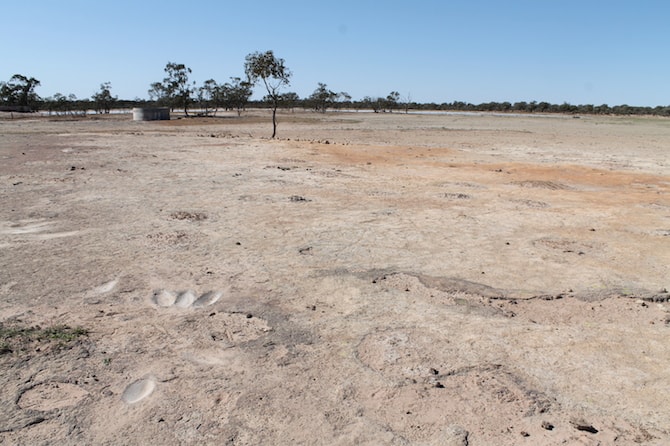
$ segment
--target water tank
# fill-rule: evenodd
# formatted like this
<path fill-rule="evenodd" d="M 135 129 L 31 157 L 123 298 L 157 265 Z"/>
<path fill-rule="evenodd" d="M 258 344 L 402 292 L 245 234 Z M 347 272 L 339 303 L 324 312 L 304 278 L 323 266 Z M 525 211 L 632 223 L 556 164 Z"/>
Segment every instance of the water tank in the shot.
<path fill-rule="evenodd" d="M 142 121 L 165 120 L 170 120 L 170 109 L 165 107 L 166 108 L 133 108 L 133 121 Z"/>

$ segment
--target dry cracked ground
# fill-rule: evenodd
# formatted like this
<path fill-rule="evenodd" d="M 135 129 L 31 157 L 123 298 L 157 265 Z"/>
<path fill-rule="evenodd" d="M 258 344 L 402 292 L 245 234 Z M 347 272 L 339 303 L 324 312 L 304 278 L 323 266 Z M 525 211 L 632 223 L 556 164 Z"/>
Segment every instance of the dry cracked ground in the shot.
<path fill-rule="evenodd" d="M 658 118 L 341 113 L 280 115 L 279 140 L 269 140 L 269 115 L 257 112 L 238 117 L 174 119 L 168 122 L 133 122 L 130 116 L 0 119 L 0 444 L 96 444 L 559 445 L 661 445 L 670 444 L 670 294 L 670 121 Z"/>

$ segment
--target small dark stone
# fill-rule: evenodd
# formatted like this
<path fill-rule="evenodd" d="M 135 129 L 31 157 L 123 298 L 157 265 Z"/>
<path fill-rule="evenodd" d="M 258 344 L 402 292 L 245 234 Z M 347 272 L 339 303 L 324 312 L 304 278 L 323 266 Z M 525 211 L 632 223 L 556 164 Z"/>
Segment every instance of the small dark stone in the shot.
<path fill-rule="evenodd" d="M 576 430 L 583 431 L 595 434 L 599 432 L 596 428 L 589 423 L 583 420 L 571 420 L 570 422 Z"/>
<path fill-rule="evenodd" d="M 292 202 L 305 202 L 312 201 L 298 195 L 294 195 L 288 198 Z"/>
<path fill-rule="evenodd" d="M 249 319 L 253 317 L 254 316 L 250 313 L 248 313 L 247 315 L 246 313 L 246 318 Z"/>
<path fill-rule="evenodd" d="M 550 430 L 550 431 L 554 429 L 554 425 L 552 423 L 545 421 L 543 421 L 541 425 L 543 429 Z"/>
<path fill-rule="evenodd" d="M 438 382 L 435 384 L 435 388 L 439 388 L 441 389 L 446 387 L 442 384 L 443 383 Z"/>
<path fill-rule="evenodd" d="M 71 166 L 70 169 L 70 171 L 72 171 L 76 170 L 76 166 Z"/>
<path fill-rule="evenodd" d="M 434 368 L 430 368 L 430 373 L 434 375 L 438 375 L 439 373 L 439 371 L 438 370 Z"/>
<path fill-rule="evenodd" d="M 529 433 L 525 431 L 521 431 L 520 434 L 521 436 L 525 437 L 529 437 L 530 435 Z"/>
<path fill-rule="evenodd" d="M 238 246 L 241 246 L 241 243 L 240 242 L 236 242 L 237 247 Z"/>

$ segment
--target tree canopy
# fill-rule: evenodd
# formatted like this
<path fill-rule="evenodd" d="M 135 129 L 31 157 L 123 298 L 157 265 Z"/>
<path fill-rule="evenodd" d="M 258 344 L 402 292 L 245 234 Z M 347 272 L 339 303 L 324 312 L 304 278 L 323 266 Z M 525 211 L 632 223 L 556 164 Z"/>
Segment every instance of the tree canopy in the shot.
<path fill-rule="evenodd" d="M 92 96 L 92 100 L 94 101 L 97 114 L 98 113 L 104 113 L 108 114 L 118 98 L 111 95 L 111 82 L 105 82 L 100 85 L 100 89 L 97 93 Z"/>
<path fill-rule="evenodd" d="M 11 77 L 9 81 L 5 83 L 0 83 L 0 101 L 9 106 L 16 106 L 31 110 L 35 109 L 40 98 L 35 92 L 35 88 L 40 85 L 40 81 L 32 77 L 28 77 L 20 74 L 16 74 Z"/>
<path fill-rule="evenodd" d="M 163 70 L 167 75 L 162 82 L 156 82 L 152 83 L 148 91 L 150 98 L 171 108 L 182 108 L 187 116 L 192 94 L 195 90 L 190 82 L 188 77 L 193 71 L 183 64 L 168 62 Z"/>
<path fill-rule="evenodd" d="M 314 91 L 309 97 L 308 100 L 314 110 L 320 112 L 325 113 L 327 109 L 335 102 L 338 96 L 336 93 L 328 89 L 327 85 L 323 83 L 318 83 L 318 87 Z"/>

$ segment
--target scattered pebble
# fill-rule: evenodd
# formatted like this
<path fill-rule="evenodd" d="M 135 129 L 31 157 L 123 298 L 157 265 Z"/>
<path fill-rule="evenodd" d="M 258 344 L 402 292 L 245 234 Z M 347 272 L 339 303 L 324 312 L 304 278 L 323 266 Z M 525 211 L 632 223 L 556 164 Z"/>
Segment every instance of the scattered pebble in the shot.
<path fill-rule="evenodd" d="M 550 431 L 554 429 L 554 425 L 551 423 L 547 421 L 543 421 L 541 425 L 543 429 L 550 430 Z"/>
<path fill-rule="evenodd" d="M 292 202 L 307 202 L 312 201 L 298 195 L 294 195 L 288 198 Z"/>
<path fill-rule="evenodd" d="M 570 423 L 576 429 L 580 431 L 583 431 L 595 434 L 599 432 L 596 428 L 589 423 L 585 421 L 582 419 L 574 419 L 570 421 Z"/>

